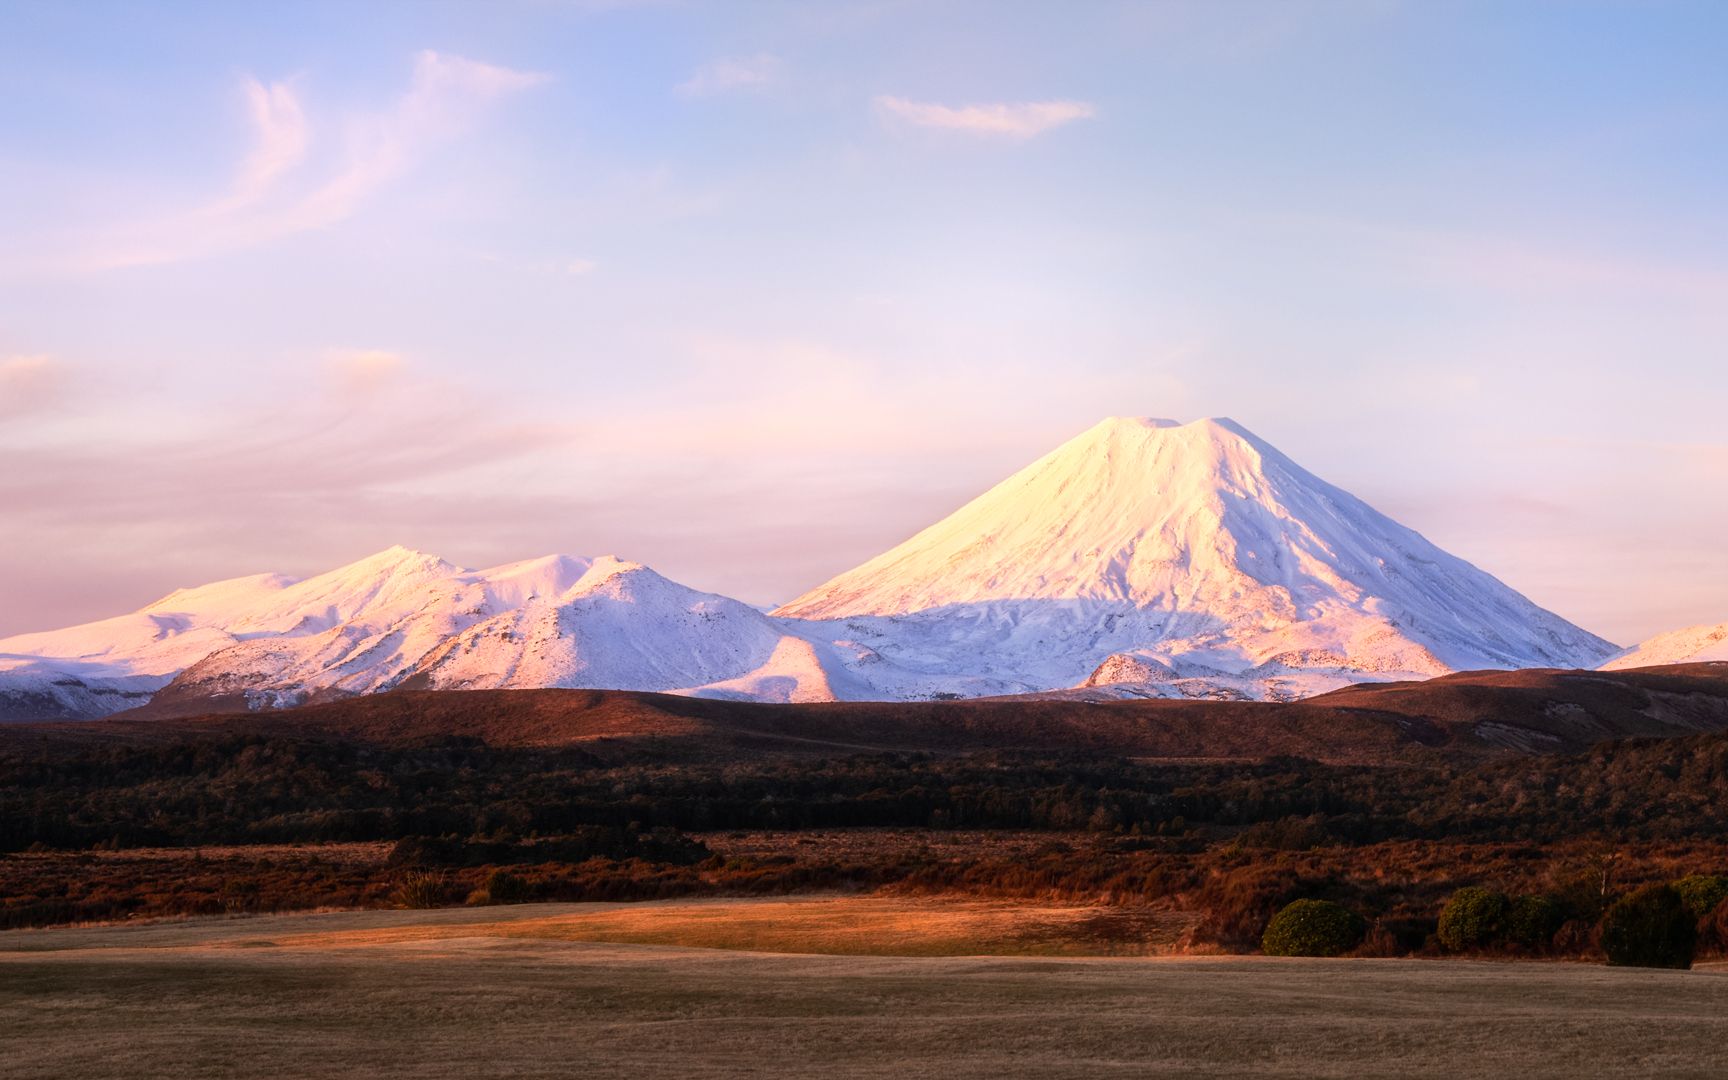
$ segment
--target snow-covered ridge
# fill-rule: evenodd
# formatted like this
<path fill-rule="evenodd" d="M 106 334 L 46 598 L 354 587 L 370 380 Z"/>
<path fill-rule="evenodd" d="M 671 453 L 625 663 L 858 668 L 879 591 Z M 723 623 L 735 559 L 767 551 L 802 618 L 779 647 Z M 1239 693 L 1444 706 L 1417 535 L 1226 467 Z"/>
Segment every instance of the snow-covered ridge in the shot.
<path fill-rule="evenodd" d="M 619 559 L 553 555 L 478 571 L 462 569 L 432 555 L 397 547 L 302 582 L 268 574 L 177 591 L 131 615 L 52 632 L 0 640 L 0 715 L 93 716 L 143 704 L 157 691 L 180 699 L 217 698 L 270 706 L 297 704 L 312 697 L 384 691 L 410 680 L 430 688 L 583 687 L 699 692 L 713 682 L 717 692 L 787 700 L 832 698 L 821 665 L 810 660 L 807 646 L 748 605 L 672 583 L 646 567 Z"/>
<path fill-rule="evenodd" d="M 1728 622 L 1689 627 L 1657 635 L 1619 654 L 1602 666 L 1605 671 L 1670 664 L 1705 662 L 1728 662 Z"/>
<path fill-rule="evenodd" d="M 555 555 L 474 571 L 401 546 L 304 580 L 261 574 L 178 591 L 127 616 L 0 641 L 0 715 L 96 715 L 142 703 L 151 696 L 273 705 L 408 686 L 436 688 L 580 687 L 655 690 L 768 700 L 889 699 L 1033 692 L 1077 686 L 1141 695 L 1299 697 L 1363 679 L 1423 677 L 1471 667 L 1595 666 L 1617 651 L 1308 472 L 1234 422 L 1112 418 L 1083 433 L 911 539 L 768 614 L 726 597 L 695 591 L 627 560 Z"/>

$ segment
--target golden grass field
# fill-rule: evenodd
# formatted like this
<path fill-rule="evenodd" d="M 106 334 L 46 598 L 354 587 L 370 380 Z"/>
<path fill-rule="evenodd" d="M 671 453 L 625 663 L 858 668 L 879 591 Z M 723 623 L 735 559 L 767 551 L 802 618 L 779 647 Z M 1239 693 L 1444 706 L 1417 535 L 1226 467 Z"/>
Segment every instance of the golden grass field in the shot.
<path fill-rule="evenodd" d="M 0 1075 L 7 1077 L 579 1077 L 1264 1075 L 1269 1076 L 1721 1076 L 1728 1056 L 1728 969 L 1652 972 L 1558 963 L 1101 956 L 1142 934 L 1139 952 L 1154 951 L 1180 929 L 1167 916 L 965 900 L 862 896 L 612 905 L 584 904 L 204 919 L 0 933 Z"/>

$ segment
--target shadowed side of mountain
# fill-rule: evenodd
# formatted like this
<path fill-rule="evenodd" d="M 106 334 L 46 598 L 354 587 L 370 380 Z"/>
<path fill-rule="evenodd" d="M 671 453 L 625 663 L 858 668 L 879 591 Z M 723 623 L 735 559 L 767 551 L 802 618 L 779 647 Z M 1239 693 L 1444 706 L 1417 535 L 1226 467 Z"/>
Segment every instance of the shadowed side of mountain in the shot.
<path fill-rule="evenodd" d="M 1728 663 L 1700 663 L 1640 668 L 1612 672 L 1534 669 L 1461 673 L 1418 682 L 1353 685 L 1306 701 L 1312 707 L 1391 711 L 1443 725 L 1466 725 L 1486 742 L 1529 751 L 1569 750 L 1602 740 L 1641 736 L 1672 737 L 1728 729 Z"/>
<path fill-rule="evenodd" d="M 12 725 L 0 731 L 0 740 L 161 741 L 242 736 L 328 739 L 400 746 L 464 737 L 501 747 L 575 746 L 612 763 L 844 755 L 873 752 L 959 753 L 988 750 L 1162 758 L 1299 756 L 1327 762 L 1368 764 L 1443 759 L 1466 761 L 1529 753 L 1571 752 L 1608 738 L 1677 736 L 1728 729 L 1728 665 L 1687 665 L 1625 672 L 1537 671 L 1465 673 L 1425 682 L 1362 686 L 1292 703 L 1212 701 L 1007 698 L 944 702 L 841 702 L 774 704 L 604 690 L 401 691 L 360 696 L 278 712 L 150 719 L 148 709 L 95 722 Z"/>

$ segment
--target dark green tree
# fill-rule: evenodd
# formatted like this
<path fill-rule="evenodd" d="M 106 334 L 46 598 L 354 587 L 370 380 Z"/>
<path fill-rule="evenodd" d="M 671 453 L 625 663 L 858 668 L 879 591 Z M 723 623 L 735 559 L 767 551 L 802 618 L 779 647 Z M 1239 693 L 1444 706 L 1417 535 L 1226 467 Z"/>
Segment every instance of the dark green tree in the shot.
<path fill-rule="evenodd" d="M 1508 942 L 1526 949 L 1539 950 L 1548 948 L 1564 921 L 1564 913 L 1560 905 L 1548 897 L 1537 895 L 1521 895 L 1509 900 L 1504 921 L 1504 937 Z"/>
<path fill-rule="evenodd" d="M 1610 965 L 1685 969 L 1691 966 L 1696 946 L 1697 920 L 1677 890 L 1668 884 L 1654 884 L 1640 888 L 1609 907 L 1601 925 L 1601 941 Z"/>
<path fill-rule="evenodd" d="M 1334 902 L 1301 898 L 1286 906 L 1274 916 L 1267 926 L 1261 942 L 1264 954 L 1278 956 L 1333 957 L 1349 951 L 1361 943 L 1367 926 L 1358 914 Z"/>

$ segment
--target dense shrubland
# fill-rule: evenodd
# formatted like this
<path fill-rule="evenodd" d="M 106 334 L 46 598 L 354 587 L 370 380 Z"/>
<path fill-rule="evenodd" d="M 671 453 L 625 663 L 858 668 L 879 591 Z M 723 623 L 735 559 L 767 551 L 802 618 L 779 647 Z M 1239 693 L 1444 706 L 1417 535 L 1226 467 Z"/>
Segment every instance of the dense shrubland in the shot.
<path fill-rule="evenodd" d="M 1188 948 L 1229 952 L 1261 949 L 1273 916 L 1296 900 L 1325 901 L 1363 918 L 1348 948 L 1360 954 L 1444 953 L 1586 956 L 1671 931 L 1678 904 L 1705 953 L 1720 953 L 1728 923 L 1728 860 L 1717 841 L 1728 825 L 1728 736 L 1607 744 L 1579 757 L 1516 760 L 1484 766 L 1335 767 L 1301 759 L 1137 762 L 1099 756 L 873 754 L 842 758 L 616 767 L 573 747 L 501 748 L 459 737 L 414 747 L 249 735 L 151 744 L 18 742 L 0 750 L 0 853 L 0 925 L 13 926 L 162 914 L 267 911 L 323 906 L 631 899 L 871 888 L 1166 906 L 1194 913 Z M 843 830 L 885 830 L 864 850 L 822 842 L 739 856 L 717 838 L 748 830 L 799 836 Z M 916 837 L 960 830 L 1046 839 L 1014 852 L 983 841 L 962 856 L 933 857 Z M 1661 884 L 1674 899 L 1641 900 L 1610 925 L 1609 910 L 1647 884 Z M 143 847 L 181 849 L 185 857 L 127 855 Z M 238 845 L 208 859 L 195 851 L 218 845 Z M 341 856 L 368 844 L 366 858 Z"/>
<path fill-rule="evenodd" d="M 1645 843 L 1609 852 L 1592 839 L 1547 845 L 1399 841 L 1363 846 L 1332 845 L 1304 851 L 1251 850 L 1226 842 L 1201 846 L 1182 840 L 1089 834 L 968 833 L 954 845 L 931 845 L 928 830 L 705 835 L 697 839 L 623 830 L 612 853 L 578 861 L 535 860 L 554 851 L 575 854 L 594 837 L 505 843 L 491 839 L 207 849 L 29 853 L 0 857 L 0 928 L 174 914 L 234 914 L 317 908 L 540 901 L 614 901 L 886 889 L 909 893 L 1090 903 L 1185 912 L 1192 925 L 1182 946 L 1200 952 L 1258 951 L 1272 916 L 1295 900 L 1327 900 L 1365 917 L 1365 934 L 1354 955 L 1446 954 L 1438 919 L 1454 893 L 1473 886 L 1508 896 L 1495 930 L 1474 941 L 1466 955 L 1600 957 L 1599 921 L 1614 901 L 1646 884 L 1673 882 L 1699 867 L 1719 867 L 1724 852 L 1717 841 Z M 1719 956 L 1728 912 L 1724 903 L 1699 922 L 1699 950 Z M 626 853 L 637 842 L 661 853 L 651 860 Z M 1604 894 L 1603 865 L 1613 866 Z"/>
<path fill-rule="evenodd" d="M 584 751 L 566 747 L 505 749 L 455 737 L 431 746 L 383 747 L 333 741 L 251 737 L 151 745 L 15 746 L 0 750 L 0 851 L 50 848 L 391 840 L 409 836 L 564 835 L 585 827 L 710 830 L 879 828 L 1087 830 L 1111 834 L 1230 836 L 1246 848 L 1283 850 L 1406 839 L 1455 839 L 1550 842 L 1583 834 L 1612 835 L 1618 842 L 1691 838 L 1728 832 L 1728 736 L 1607 744 L 1578 757 L 1522 759 L 1477 768 L 1337 766 L 1290 758 L 1238 763 L 1131 762 L 1097 757 L 1050 758 L 991 753 L 960 756 L 885 754 L 819 761 L 774 759 L 740 764 L 603 767 Z"/>

